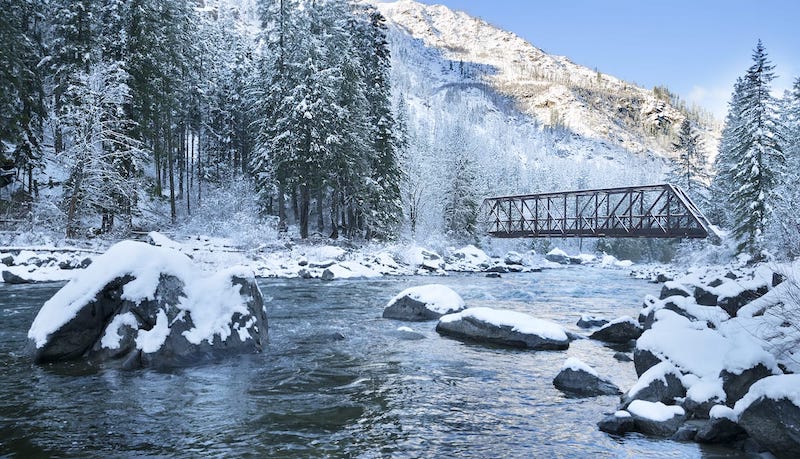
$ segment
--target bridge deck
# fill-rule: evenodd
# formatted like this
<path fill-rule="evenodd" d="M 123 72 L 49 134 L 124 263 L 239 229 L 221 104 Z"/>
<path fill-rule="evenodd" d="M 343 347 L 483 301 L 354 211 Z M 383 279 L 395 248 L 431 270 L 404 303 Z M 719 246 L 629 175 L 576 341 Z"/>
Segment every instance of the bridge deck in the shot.
<path fill-rule="evenodd" d="M 487 198 L 483 204 L 484 221 L 491 236 L 503 238 L 542 237 L 631 237 L 654 238 L 706 238 L 711 225 L 695 205 L 681 189 L 670 184 L 548 193 Z"/>

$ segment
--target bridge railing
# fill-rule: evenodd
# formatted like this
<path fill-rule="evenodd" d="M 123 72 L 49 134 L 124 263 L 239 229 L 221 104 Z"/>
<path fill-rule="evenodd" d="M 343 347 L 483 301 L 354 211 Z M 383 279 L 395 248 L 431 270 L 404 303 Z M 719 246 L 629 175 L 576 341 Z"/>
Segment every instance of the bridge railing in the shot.
<path fill-rule="evenodd" d="M 683 191 L 671 184 L 573 191 L 487 198 L 482 205 L 483 220 L 487 233 L 495 237 L 507 238 L 526 237 L 636 237 L 659 238 L 704 238 L 708 236 L 709 224 L 707 220 Z"/>

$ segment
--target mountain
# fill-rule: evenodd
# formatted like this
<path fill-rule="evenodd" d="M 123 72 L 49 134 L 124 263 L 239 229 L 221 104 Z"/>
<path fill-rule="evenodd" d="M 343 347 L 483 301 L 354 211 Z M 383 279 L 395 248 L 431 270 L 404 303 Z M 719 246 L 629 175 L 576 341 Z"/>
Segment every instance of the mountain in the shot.
<path fill-rule="evenodd" d="M 694 121 L 709 152 L 716 150 L 719 127 L 708 114 L 692 113 L 664 88 L 650 90 L 574 63 L 565 57 L 550 55 L 514 34 L 497 28 L 482 20 L 440 5 L 429 6 L 410 0 L 401 0 L 391 3 L 376 3 L 393 28 L 392 39 L 395 50 L 395 66 L 417 74 L 411 80 L 418 82 L 427 77 L 433 79 L 425 88 L 434 93 L 451 89 L 491 91 L 508 99 L 513 109 L 544 126 L 562 128 L 587 140 L 623 149 L 634 154 L 652 154 L 663 157 L 674 157 L 670 144 L 682 121 L 688 116 Z M 443 72 L 429 72 L 437 60 L 446 63 Z M 412 56 L 415 45 L 424 47 L 423 56 Z M 424 96 L 406 85 L 405 89 L 419 96 Z M 429 62 L 411 62 L 421 58 Z"/>

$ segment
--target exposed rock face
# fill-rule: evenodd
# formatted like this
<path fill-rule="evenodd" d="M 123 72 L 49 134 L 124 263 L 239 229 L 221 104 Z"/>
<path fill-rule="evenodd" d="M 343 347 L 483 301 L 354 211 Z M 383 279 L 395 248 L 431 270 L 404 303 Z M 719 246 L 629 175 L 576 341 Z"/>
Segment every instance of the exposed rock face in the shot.
<path fill-rule="evenodd" d="M 662 288 L 661 293 L 660 291 L 659 299 L 663 299 L 667 298 L 671 296 L 677 296 L 688 297 L 693 295 L 688 288 L 680 284 L 673 282 L 667 282 Z"/>
<path fill-rule="evenodd" d="M 510 251 L 505 255 L 504 260 L 505 265 L 523 265 L 523 258 L 518 252 Z"/>
<path fill-rule="evenodd" d="M 621 412 L 623 413 L 609 415 L 598 422 L 598 426 L 601 431 L 612 434 L 619 435 L 635 430 L 635 422 L 633 417 L 627 412 Z"/>
<path fill-rule="evenodd" d="M 718 297 L 717 295 L 701 287 L 696 287 L 694 293 L 694 297 L 697 304 L 707 306 L 717 306 Z"/>
<path fill-rule="evenodd" d="M 259 352 L 268 339 L 268 323 L 261 294 L 254 280 L 237 277 L 230 278 L 231 286 L 237 286 L 248 313 L 235 312 L 231 315 L 230 322 L 208 340 L 190 342 L 186 335 L 195 329 L 191 314 L 177 306 L 185 296 L 184 283 L 176 277 L 162 274 L 152 299 L 135 302 L 123 298 L 125 286 L 136 279 L 131 276 L 119 277 L 106 284 L 95 297 L 83 306 L 73 318 L 49 335 L 46 343 L 38 347 L 32 341 L 28 348 L 35 362 L 40 363 L 84 358 L 95 361 L 120 360 L 124 368 L 181 366 L 199 363 L 232 354 Z"/>
<path fill-rule="evenodd" d="M 617 395 L 621 393 L 619 387 L 607 380 L 583 370 L 570 368 L 563 368 L 555 378 L 553 383 L 556 388 L 570 395 L 583 396 L 613 395 Z"/>
<path fill-rule="evenodd" d="M 563 350 L 568 349 L 570 340 L 565 332 L 558 325 L 511 311 L 500 311 L 487 308 L 472 308 L 457 314 L 446 315 L 441 318 L 436 327 L 438 333 L 458 339 L 475 342 L 537 350 Z M 494 313 L 508 313 L 526 317 L 534 320 L 545 328 L 540 331 L 533 331 L 521 330 L 517 325 L 498 323 L 484 318 L 477 313 L 487 311 Z"/>
<path fill-rule="evenodd" d="M 618 319 L 605 325 L 601 328 L 590 335 L 590 338 L 610 343 L 626 343 L 640 337 L 643 331 L 641 327 L 631 319 L 629 320 L 622 320 Z"/>
<path fill-rule="evenodd" d="M 10 285 L 23 284 L 31 283 L 31 281 L 23 278 L 19 276 L 8 271 L 3 270 L 2 273 L 2 278 L 4 282 Z"/>
<path fill-rule="evenodd" d="M 736 423 L 726 418 L 713 418 L 699 428 L 695 437 L 695 441 L 703 443 L 729 443 L 741 439 L 746 435 L 744 430 Z"/>
<path fill-rule="evenodd" d="M 732 317 L 736 317 L 738 310 L 745 305 L 754 300 L 762 296 L 768 292 L 767 286 L 762 286 L 757 288 L 746 290 L 744 290 L 738 294 L 730 297 L 720 297 L 717 304 L 728 313 Z"/>
<path fill-rule="evenodd" d="M 650 368 L 662 362 L 662 359 L 658 357 L 650 351 L 645 349 L 641 349 L 637 347 L 634 351 L 633 357 L 635 369 L 638 377 L 640 377 Z"/>
<path fill-rule="evenodd" d="M 642 400 L 652 402 L 672 403 L 677 398 L 684 397 L 687 393 L 679 378 L 680 372 L 667 362 L 663 362 L 650 369 L 641 376 L 638 384 L 625 395 L 623 407 L 626 407 L 635 400 Z"/>
<path fill-rule="evenodd" d="M 9 255 L 2 258 L 0 258 L 0 264 L 2 264 L 6 266 L 13 266 L 14 262 L 14 257 Z"/>
<path fill-rule="evenodd" d="M 762 397 L 749 405 L 739 416 L 739 425 L 754 439 L 779 458 L 795 458 L 800 457 L 800 408 L 787 398 L 776 400 L 766 397 Z"/>
<path fill-rule="evenodd" d="M 729 406 L 731 406 L 745 395 L 753 384 L 757 381 L 772 375 L 772 371 L 762 364 L 759 364 L 743 371 L 739 374 L 732 373 L 727 370 L 722 370 L 720 377 L 723 382 L 723 386 Z"/>

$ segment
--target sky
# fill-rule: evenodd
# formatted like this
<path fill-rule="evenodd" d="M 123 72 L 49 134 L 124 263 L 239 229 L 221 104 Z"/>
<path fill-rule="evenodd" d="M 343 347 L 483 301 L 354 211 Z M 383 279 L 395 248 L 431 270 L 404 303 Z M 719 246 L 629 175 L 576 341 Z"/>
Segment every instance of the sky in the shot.
<path fill-rule="evenodd" d="M 751 63 L 752 51 L 760 38 L 775 68 L 776 79 L 773 83 L 774 94 L 781 95 L 800 74 L 800 0 L 790 0 L 543 0 L 418 0 L 427 4 L 442 4 L 480 18 L 495 26 L 513 32 L 550 54 L 563 55 L 578 64 L 651 88 L 657 85 L 666 86 L 689 103 L 694 103 L 711 111 L 720 121 L 724 118 L 734 82 L 738 76 L 744 75 Z"/>

